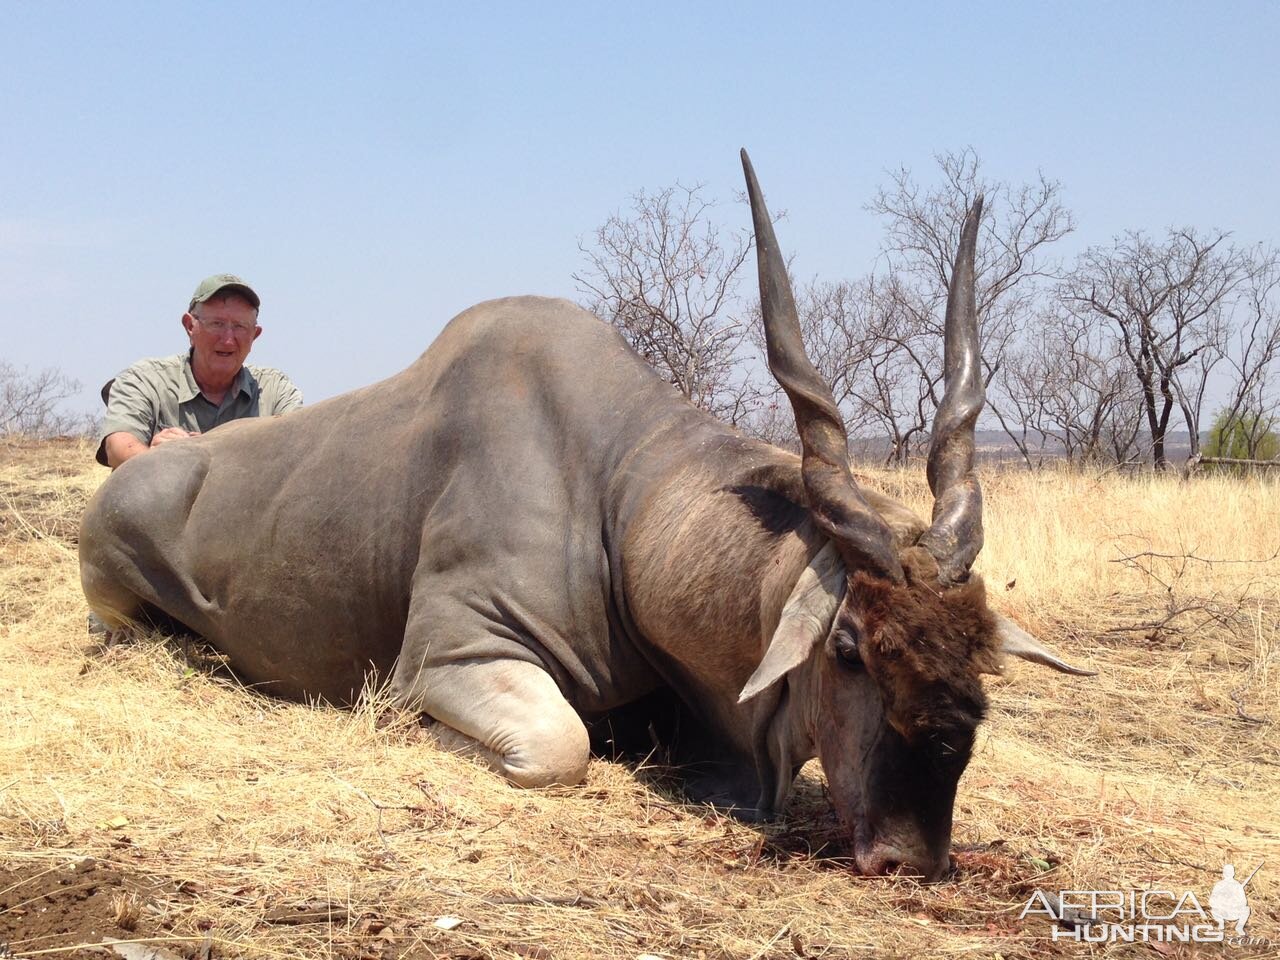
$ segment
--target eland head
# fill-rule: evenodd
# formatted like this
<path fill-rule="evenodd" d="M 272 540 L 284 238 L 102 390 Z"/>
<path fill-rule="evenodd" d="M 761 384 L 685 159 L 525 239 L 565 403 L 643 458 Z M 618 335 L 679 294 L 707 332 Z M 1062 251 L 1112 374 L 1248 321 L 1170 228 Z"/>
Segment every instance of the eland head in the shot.
<path fill-rule="evenodd" d="M 829 542 L 810 562 L 787 603 L 764 658 L 740 694 L 740 702 L 748 701 L 795 671 L 812 700 L 813 734 L 837 812 L 852 835 L 857 866 L 867 874 L 908 873 L 936 880 L 948 867 L 953 801 L 987 705 L 980 676 L 999 672 L 1003 655 L 1009 654 L 1071 674 L 1085 675 L 987 605 L 982 579 L 971 568 L 983 544 L 982 495 L 975 468 L 975 424 L 984 404 L 975 298 L 974 255 L 984 202 L 979 195 L 968 209 L 951 278 L 945 318 L 945 392 L 934 422 L 926 472 L 934 498 L 931 525 L 912 542 L 902 543 L 864 499 L 850 470 L 845 427 L 831 392 L 806 355 L 787 273 L 752 165 L 744 150 L 742 157 L 755 228 L 762 308 L 770 370 L 791 399 L 802 449 L 802 478 L 811 516 Z"/>

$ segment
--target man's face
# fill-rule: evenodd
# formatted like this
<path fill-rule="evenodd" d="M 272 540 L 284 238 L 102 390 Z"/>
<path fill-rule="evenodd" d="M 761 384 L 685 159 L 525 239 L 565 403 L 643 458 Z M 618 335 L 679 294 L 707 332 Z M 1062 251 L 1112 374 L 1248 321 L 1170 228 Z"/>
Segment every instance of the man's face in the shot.
<path fill-rule="evenodd" d="M 183 314 L 183 324 L 188 333 L 193 352 L 193 363 L 203 377 L 227 381 L 238 373 L 249 353 L 253 342 L 263 332 L 257 324 L 256 312 L 248 301 L 233 294 L 220 298 L 216 297 L 194 307 L 194 313 Z"/>

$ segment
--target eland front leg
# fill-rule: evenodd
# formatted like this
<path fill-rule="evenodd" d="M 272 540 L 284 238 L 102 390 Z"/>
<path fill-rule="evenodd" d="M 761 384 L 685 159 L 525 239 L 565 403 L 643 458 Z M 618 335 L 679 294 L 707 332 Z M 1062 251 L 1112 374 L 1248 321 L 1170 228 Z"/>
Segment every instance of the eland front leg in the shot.
<path fill-rule="evenodd" d="M 434 729 L 441 744 L 453 751 L 482 758 L 490 767 L 521 787 L 578 784 L 585 776 L 590 752 L 587 729 L 546 670 L 530 661 L 497 656 L 468 657 L 441 662 L 439 655 L 448 643 L 440 638 L 416 644 L 407 639 L 391 681 L 391 692 L 404 707 L 424 712 L 437 722 Z"/>

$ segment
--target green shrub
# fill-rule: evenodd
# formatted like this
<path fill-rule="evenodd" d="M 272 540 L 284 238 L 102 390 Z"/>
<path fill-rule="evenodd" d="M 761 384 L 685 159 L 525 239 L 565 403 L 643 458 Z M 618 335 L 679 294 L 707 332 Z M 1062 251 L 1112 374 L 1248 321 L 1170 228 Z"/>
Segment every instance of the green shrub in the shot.
<path fill-rule="evenodd" d="M 1260 413 L 1246 411 L 1232 418 L 1229 410 L 1223 410 L 1216 417 L 1203 449 L 1203 456 L 1239 459 L 1272 460 L 1280 454 L 1280 440 L 1275 431 L 1275 420 L 1271 417 L 1263 418 Z"/>

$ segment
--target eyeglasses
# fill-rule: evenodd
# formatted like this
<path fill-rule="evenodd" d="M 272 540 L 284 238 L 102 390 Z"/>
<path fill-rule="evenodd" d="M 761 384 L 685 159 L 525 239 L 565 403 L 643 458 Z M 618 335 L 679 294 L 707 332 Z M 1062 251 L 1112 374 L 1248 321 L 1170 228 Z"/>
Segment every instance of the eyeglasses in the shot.
<path fill-rule="evenodd" d="M 247 336 L 252 334 L 255 328 L 255 324 L 247 324 L 240 322 L 229 323 L 221 319 L 207 320 L 196 316 L 196 318 L 204 328 L 220 336 L 224 335 L 229 331 L 237 336 Z"/>

